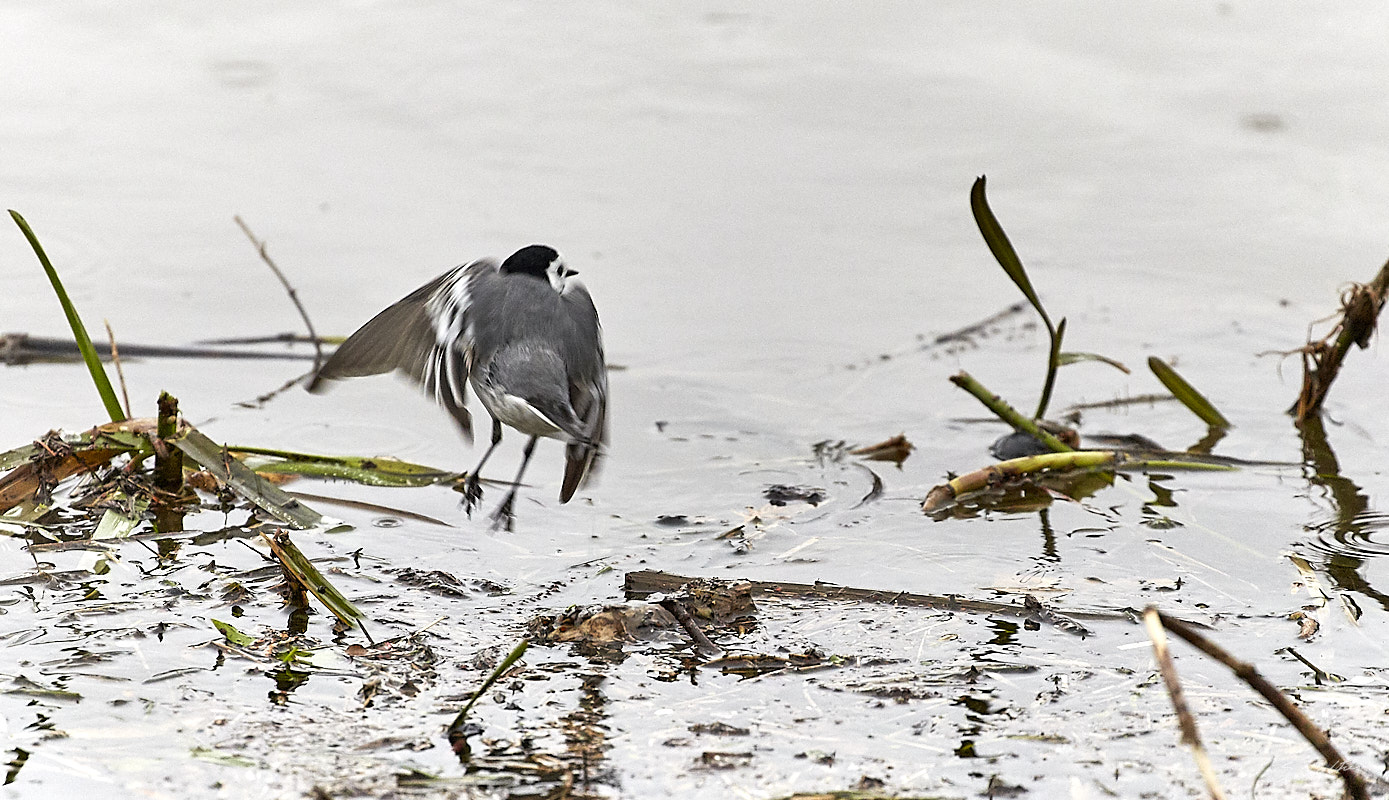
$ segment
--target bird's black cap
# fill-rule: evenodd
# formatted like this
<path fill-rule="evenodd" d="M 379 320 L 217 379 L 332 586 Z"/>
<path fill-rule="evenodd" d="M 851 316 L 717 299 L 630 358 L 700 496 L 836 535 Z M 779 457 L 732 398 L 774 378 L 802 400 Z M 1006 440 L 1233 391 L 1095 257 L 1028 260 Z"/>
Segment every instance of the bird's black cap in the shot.
<path fill-rule="evenodd" d="M 546 245 L 534 244 L 520 249 L 507 258 L 501 265 L 500 270 L 504 273 L 515 273 L 531 275 L 543 279 L 547 278 L 547 269 L 559 257 L 559 253 L 554 249 Z"/>

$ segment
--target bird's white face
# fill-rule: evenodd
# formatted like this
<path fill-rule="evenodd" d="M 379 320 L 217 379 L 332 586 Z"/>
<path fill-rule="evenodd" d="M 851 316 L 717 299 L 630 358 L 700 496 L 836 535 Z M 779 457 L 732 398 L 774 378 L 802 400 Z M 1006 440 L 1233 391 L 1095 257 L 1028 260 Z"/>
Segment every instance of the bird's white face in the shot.
<path fill-rule="evenodd" d="M 550 263 L 546 271 L 546 275 L 553 288 L 558 292 L 563 292 L 565 288 L 567 279 L 572 275 L 577 274 L 575 271 L 571 270 L 565 265 L 563 257 L 557 254 L 556 258 Z"/>

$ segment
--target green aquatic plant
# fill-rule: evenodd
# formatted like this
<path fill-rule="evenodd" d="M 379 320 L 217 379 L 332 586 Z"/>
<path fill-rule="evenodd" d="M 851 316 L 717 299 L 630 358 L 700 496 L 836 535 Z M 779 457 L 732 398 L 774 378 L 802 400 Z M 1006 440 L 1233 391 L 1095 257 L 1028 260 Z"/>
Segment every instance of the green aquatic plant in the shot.
<path fill-rule="evenodd" d="M 1048 361 L 1042 392 L 1033 419 L 1038 420 L 1044 417 L 1054 389 L 1057 372 L 1060 366 L 1087 361 L 1095 361 L 1107 364 L 1126 373 L 1130 371 L 1121 362 L 1096 353 L 1078 352 L 1063 352 L 1061 348 L 1066 330 L 1066 318 L 1053 323 L 1034 288 L 1020 258 L 990 207 L 986 195 L 986 176 L 980 176 L 973 184 L 970 195 L 971 209 L 980 232 L 996 261 L 1040 316 L 1049 336 Z"/>
<path fill-rule="evenodd" d="M 1170 365 L 1154 356 L 1148 359 L 1149 368 L 1164 386 L 1189 410 L 1213 429 L 1223 430 L 1232 427 L 1231 423 L 1222 415 L 1206 397 L 1187 381 Z"/>
<path fill-rule="evenodd" d="M 1050 342 L 1046 375 L 1034 419 L 1044 417 L 1055 383 L 1056 372 L 1061 364 L 1061 346 L 1065 331 L 1066 321 L 1063 317 L 1057 324 L 1053 324 L 1033 287 L 1022 262 L 988 204 L 985 188 L 987 176 L 980 176 L 972 186 L 970 197 L 971 209 L 980 232 L 997 262 L 1037 312 L 1047 330 Z"/>
<path fill-rule="evenodd" d="M 25 236 L 37 256 L 55 291 L 99 395 L 112 422 L 123 422 L 127 417 L 103 368 L 98 354 L 75 307 L 68 296 L 58 275 L 37 237 L 23 216 L 13 209 L 8 211 Z"/>

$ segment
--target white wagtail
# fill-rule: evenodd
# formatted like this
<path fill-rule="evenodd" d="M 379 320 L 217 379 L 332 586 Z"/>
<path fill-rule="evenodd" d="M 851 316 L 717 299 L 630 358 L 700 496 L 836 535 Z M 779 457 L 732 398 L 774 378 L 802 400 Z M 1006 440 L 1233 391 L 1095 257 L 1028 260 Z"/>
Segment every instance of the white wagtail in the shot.
<path fill-rule="evenodd" d="M 555 249 L 542 245 L 530 245 L 519 250 L 499 264 L 492 258 L 479 259 L 445 273 L 375 316 L 338 347 L 309 384 L 309 391 L 322 391 L 325 380 L 378 374 L 396 370 L 408 376 L 450 412 L 468 441 L 472 441 L 471 417 L 467 408 L 467 382 L 473 387 L 492 420 L 492 442 L 463 485 L 468 513 L 482 496 L 477 476 L 502 438 L 503 423 L 529 436 L 516 478 L 492 520 L 511 529 L 515 494 L 539 437 L 552 437 L 566 442 L 566 467 L 559 500 L 566 503 L 587 480 L 606 442 L 607 376 L 598 315 L 589 294 Z"/>

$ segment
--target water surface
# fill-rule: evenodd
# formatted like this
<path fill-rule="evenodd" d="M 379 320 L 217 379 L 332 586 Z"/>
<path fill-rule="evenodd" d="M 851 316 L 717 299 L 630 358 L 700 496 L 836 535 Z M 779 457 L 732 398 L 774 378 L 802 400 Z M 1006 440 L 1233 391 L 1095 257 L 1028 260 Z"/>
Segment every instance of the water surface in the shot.
<path fill-rule="evenodd" d="M 964 368 L 1025 409 L 1035 403 L 1046 339 L 1018 317 L 964 347 L 922 347 L 935 336 L 990 316 L 1017 298 L 975 231 L 966 198 L 978 174 L 1050 310 L 1069 319 L 1068 345 L 1128 362 L 1133 376 L 1086 364 L 1064 371 L 1055 406 L 1158 390 L 1141 366 L 1150 354 L 1173 360 L 1237 424 L 1219 451 L 1248 459 L 1300 463 L 1303 446 L 1283 412 L 1297 389 L 1296 361 L 1259 354 L 1299 347 L 1309 322 L 1331 312 L 1346 281 L 1368 279 L 1385 259 L 1387 15 L 1369 3 L 1326 9 L 1078 3 L 987 10 L 965 3 L 570 6 L 362 2 L 331 10 L 309 3 L 0 6 L 5 201 L 37 229 L 92 329 L 108 319 L 121 341 L 171 344 L 297 330 L 297 315 L 231 219 L 240 213 L 291 277 L 321 332 L 347 334 L 378 309 L 456 263 L 541 240 L 561 248 L 598 300 L 612 372 L 614 440 L 601 484 L 558 507 L 559 446 L 542 443 L 515 535 L 491 534 L 446 491 L 311 487 L 438 517 L 457 527 L 375 525 L 381 515 L 333 507 L 351 532 L 297 537 L 317 557 L 341 557 L 345 588 L 367 606 L 382 637 L 430 627 L 436 674 L 364 713 L 359 692 L 373 670 L 345 659 L 321 615 L 312 622 L 328 665 L 276 704 L 267 670 L 204 647 L 232 605 L 218 593 L 261 558 L 235 541 L 187 549 L 172 560 L 126 545 L 109 573 L 80 582 L 7 587 L 2 674 L 78 691 L 82 701 L 4 694 L 8 754 L 29 753 L 9 789 L 22 798 L 90 790 L 168 796 L 298 796 L 315 786 L 384 794 L 407 768 L 460 777 L 439 731 L 486 672 L 474 659 L 508 649 L 532 615 L 621 598 L 621 575 L 637 569 L 1013 599 L 1023 590 L 1070 608 L 1165 607 L 1215 625 L 1222 640 L 1284 687 L 1315 682 L 1288 646 L 1347 683 L 1299 697 L 1368 769 L 1383 733 L 1359 725 L 1382 711 L 1384 525 L 1374 510 L 1384 487 L 1383 360 L 1357 350 L 1330 401 L 1327 430 L 1350 494 L 1338 495 L 1298 466 L 1126 480 L 1095 497 L 1034 512 L 932 522 L 917 507 L 943 475 L 981 466 L 998 427 L 961 421 L 985 413 L 945 379 Z M 1046 794 L 1200 794 L 1138 627 L 1110 622 L 1086 640 L 998 620 L 897 609 L 769 603 L 758 632 L 725 644 L 750 652 L 820 651 L 860 659 L 844 670 L 743 680 L 710 672 L 671 676 L 672 654 L 646 650 L 613 667 L 557 647 L 531 649 L 531 675 L 478 712 L 489 737 L 532 735 L 541 750 L 564 750 L 568 715 L 596 707 L 607 739 L 593 793 L 617 796 L 752 796 L 853 788 L 865 775 L 891 791 L 974 797 L 996 780 Z M 166 389 L 213 439 L 318 452 L 386 454 L 462 470 L 475 460 L 443 414 L 392 379 L 352 382 L 321 398 L 293 391 L 260 408 L 236 406 L 295 376 L 295 365 L 159 361 L 125 365 L 138 414 Z M 1181 664 L 1230 790 L 1251 784 L 1276 797 L 1332 791 L 1302 744 L 1217 667 L 1183 653 Z M 101 409 L 78 366 L 6 367 L 0 386 L 6 447 L 99 421 Z M 4 329 L 61 336 L 64 321 L 22 236 L 0 236 Z M 1205 433 L 1195 419 L 1172 404 L 1085 413 L 1084 432 L 1140 432 L 1178 449 Z M 900 469 L 878 464 L 884 497 L 856 508 L 871 479 L 852 463 L 816 463 L 815 441 L 872 443 L 903 431 L 918 447 Z M 1288 553 L 1306 557 L 1329 596 L 1318 637 L 1303 642 L 1287 616 L 1314 599 Z M 94 565 L 80 553 L 33 555 L 4 537 L 5 578 Z M 263 580 L 236 625 L 254 633 L 284 629 L 284 614 Z M 446 570 L 470 586 L 466 600 L 406 588 L 401 568 Z M 768 509 L 761 493 L 778 482 L 823 488 L 823 506 Z M 690 733 L 713 719 L 751 728 L 750 740 Z M 753 753 L 731 769 L 707 767 L 703 752 Z M 493 463 L 509 474 L 520 447 L 511 440 Z M 992 653 L 973 690 L 959 677 Z M 743 541 L 715 536 L 746 522 Z"/>

